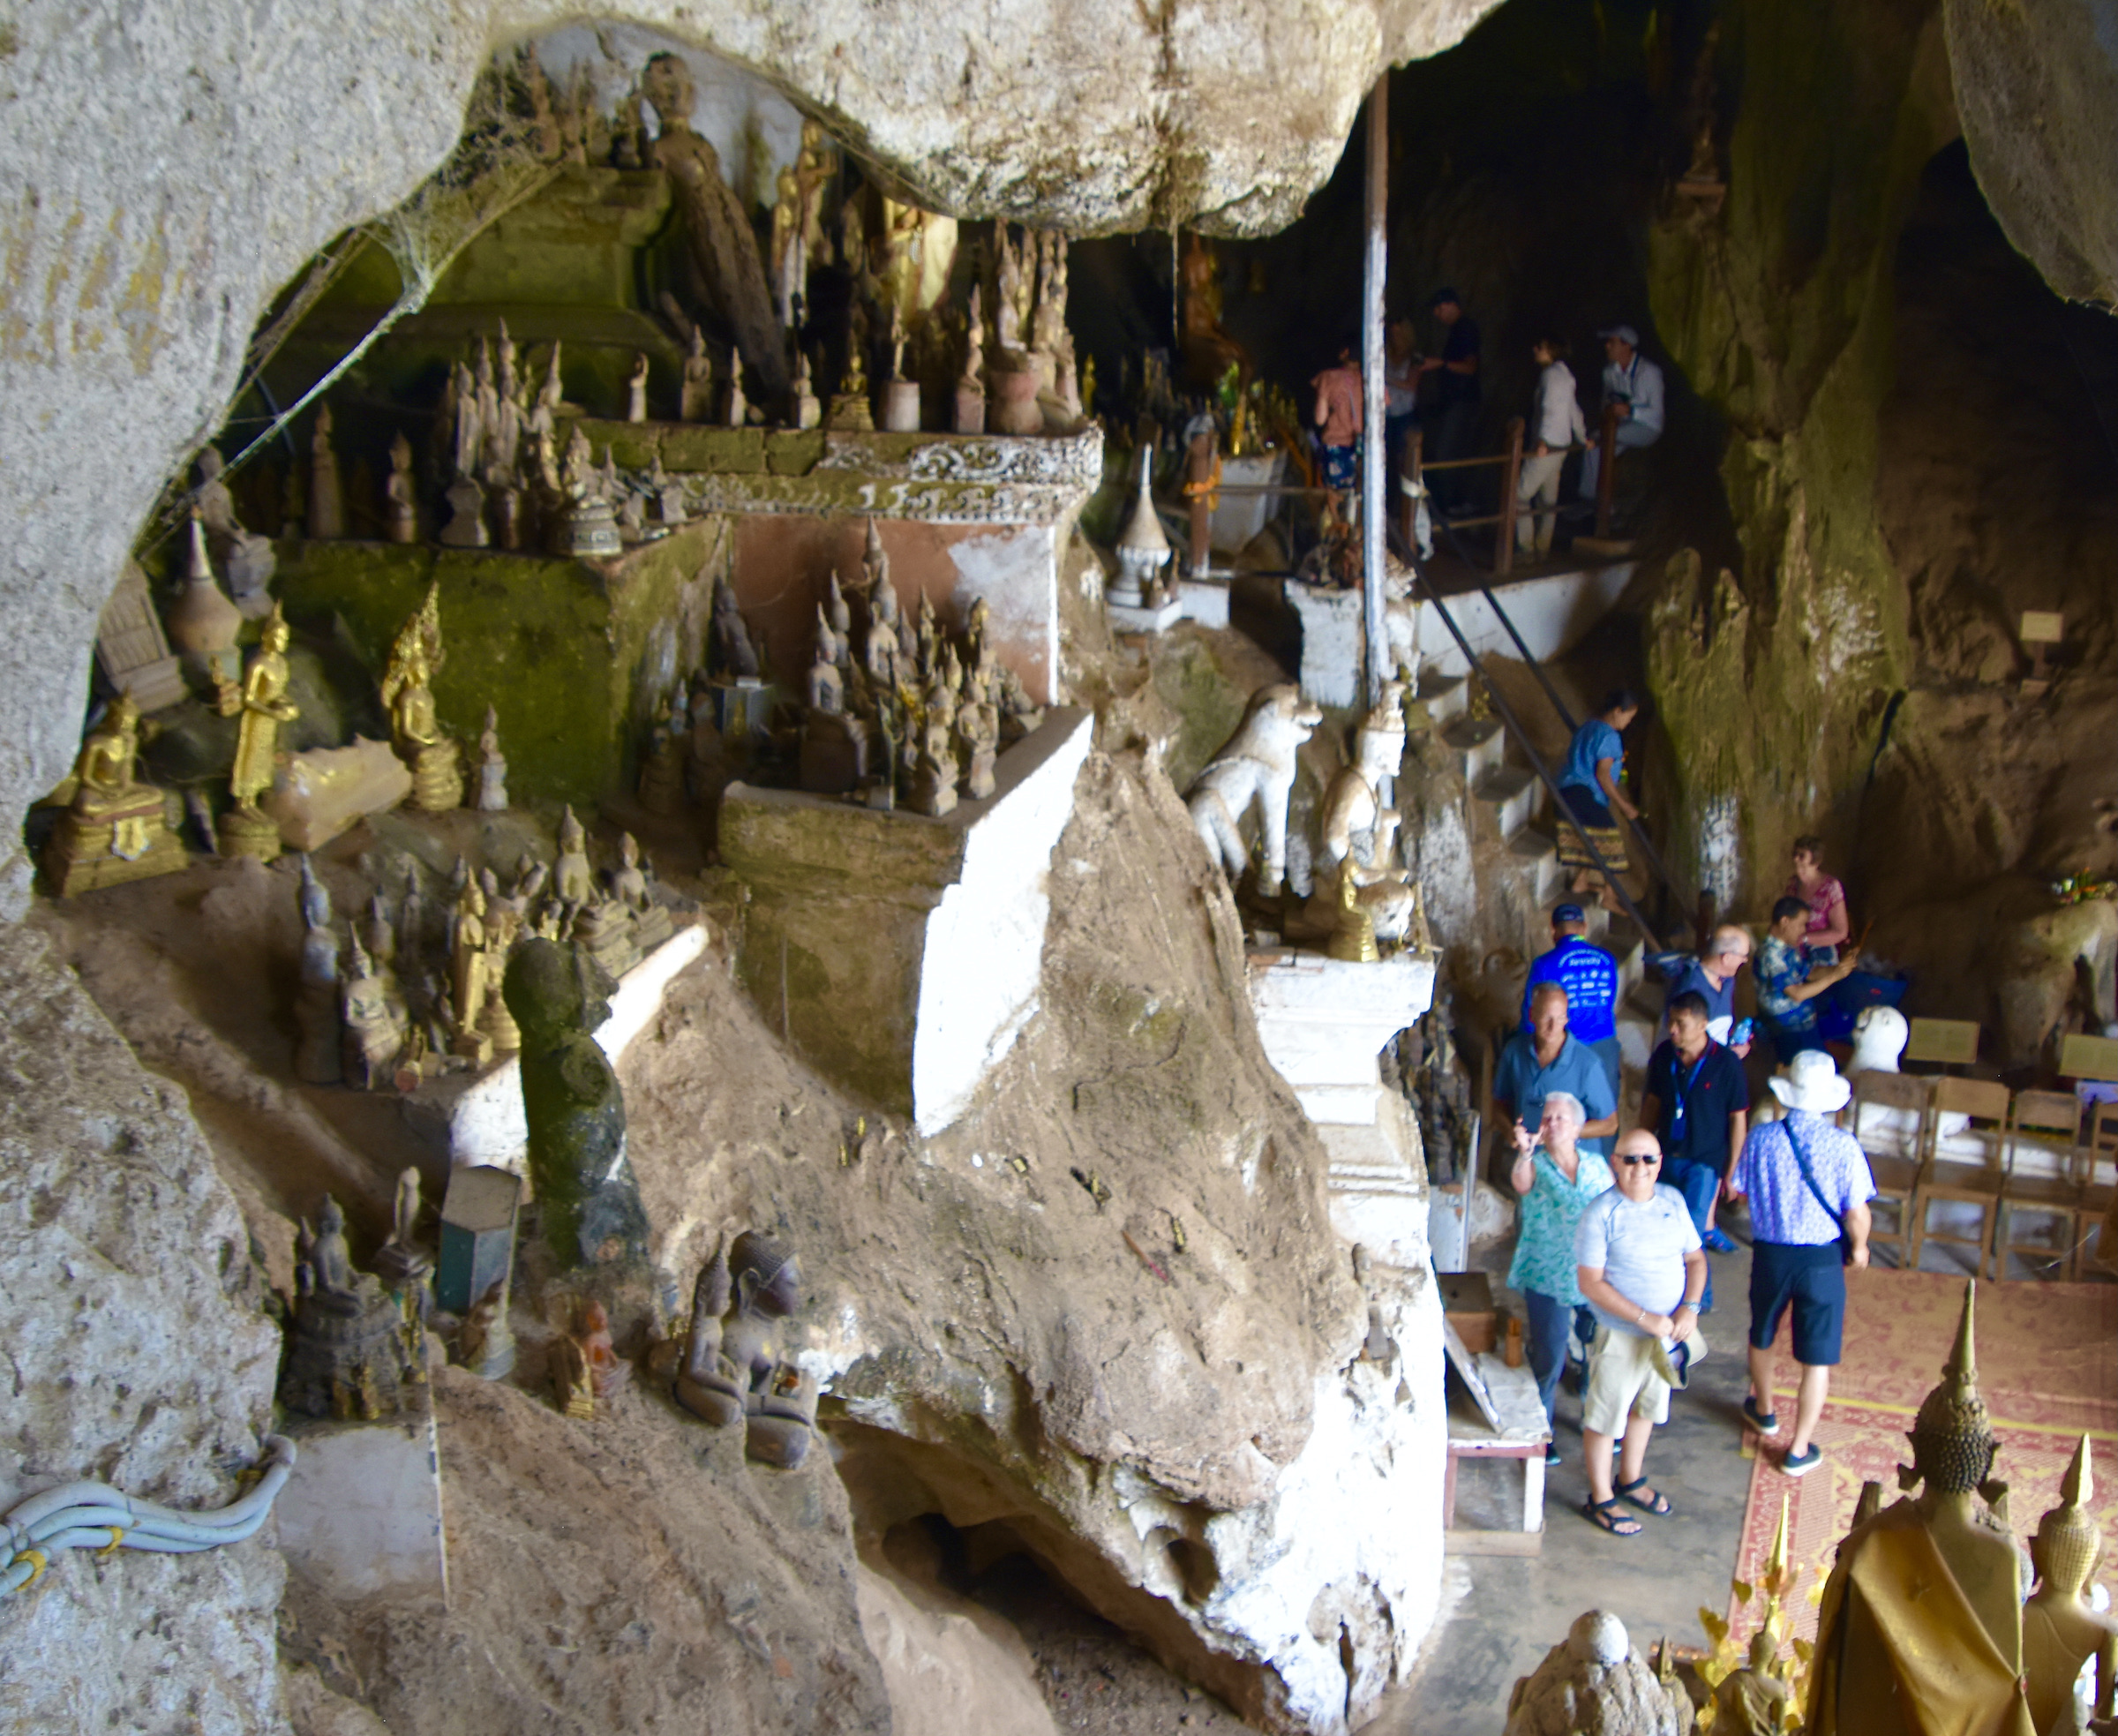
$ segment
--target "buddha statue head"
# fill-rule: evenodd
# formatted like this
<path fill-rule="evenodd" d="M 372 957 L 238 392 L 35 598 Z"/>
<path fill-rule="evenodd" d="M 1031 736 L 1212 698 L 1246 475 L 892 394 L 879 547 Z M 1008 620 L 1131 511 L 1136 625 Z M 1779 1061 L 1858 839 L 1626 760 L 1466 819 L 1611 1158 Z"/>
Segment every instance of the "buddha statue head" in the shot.
<path fill-rule="evenodd" d="M 641 75 L 640 94 L 656 111 L 661 133 L 667 134 L 676 131 L 689 131 L 695 98 L 695 82 L 687 62 L 674 52 L 664 51 L 652 56 L 646 63 Z"/>
<path fill-rule="evenodd" d="M 2044 1514 L 2030 1547 L 2039 1578 L 2062 1597 L 2077 1597 L 2084 1590 L 2103 1552 L 2103 1536 L 2092 1512 L 2093 1488 L 2089 1435 L 2082 1436 L 2062 1484 L 2061 1505 Z"/>
<path fill-rule="evenodd" d="M 537 936 L 518 945 L 504 972 L 506 1004 L 522 1032 L 525 1049 L 549 1049 L 571 1036 L 591 1033 L 610 1018 L 608 997 L 613 985 L 584 949 L 567 947 Z"/>
<path fill-rule="evenodd" d="M 311 931 L 327 929 L 332 919 L 332 909 L 328 894 L 315 875 L 310 855 L 304 852 L 300 858 L 301 886 L 299 895 L 299 905 L 305 926 Z"/>
<path fill-rule="evenodd" d="M 1968 1281 L 1954 1347 L 1941 1382 L 1923 1401 L 1910 1434 L 1915 1464 L 1910 1472 L 1900 1469 L 1900 1484 L 1905 1489 L 1924 1479 L 1928 1491 L 1947 1495 L 1977 1491 L 1991 1473 L 1996 1444 L 1987 1408 L 1978 1390 L 1973 1336 L 1975 1281 Z"/>
<path fill-rule="evenodd" d="M 745 1312 L 755 1312 L 774 1318 L 784 1318 L 792 1313 L 800 1304 L 800 1273 L 793 1251 L 763 1233 L 748 1229 L 737 1236 L 730 1251 L 728 1266 L 738 1304 Z"/>

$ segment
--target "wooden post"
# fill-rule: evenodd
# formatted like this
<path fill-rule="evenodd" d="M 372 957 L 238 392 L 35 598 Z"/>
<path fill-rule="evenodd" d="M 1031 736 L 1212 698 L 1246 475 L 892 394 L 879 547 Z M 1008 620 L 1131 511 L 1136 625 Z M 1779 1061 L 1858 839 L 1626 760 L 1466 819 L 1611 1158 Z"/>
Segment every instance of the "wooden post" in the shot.
<path fill-rule="evenodd" d="M 1611 536 L 1612 505 L 1614 498 L 1615 433 L 1620 418 L 1620 407 L 1614 402 L 1604 406 L 1599 433 L 1599 469 L 1596 498 L 1596 537 L 1608 540 Z"/>
<path fill-rule="evenodd" d="M 1511 573 L 1515 545 L 1524 429 L 1523 418 L 1515 416 L 1506 422 L 1507 449 L 1500 486 L 1499 522 L 1497 527 L 1493 570 L 1497 576 Z"/>
<path fill-rule="evenodd" d="M 1210 568 L 1211 496 L 1208 485 L 1212 480 L 1218 431 L 1209 428 L 1194 436 L 1189 447 L 1186 492 L 1189 497 L 1190 540 L 1190 576 L 1204 577 Z"/>
<path fill-rule="evenodd" d="M 1408 431 L 1402 471 L 1403 477 L 1413 483 L 1415 491 L 1422 485 L 1423 431 L 1416 425 Z M 1400 495 L 1403 517 L 1403 540 L 1407 550 L 1417 551 L 1416 531 L 1417 492 L 1406 491 L 1401 485 Z"/>
<path fill-rule="evenodd" d="M 1367 101 L 1366 224 L 1363 309 L 1363 437 L 1362 443 L 1363 556 L 1366 689 L 1369 705 L 1379 704 L 1389 673 L 1384 583 L 1386 517 L 1385 317 L 1388 145 L 1388 70 L 1385 68 Z"/>

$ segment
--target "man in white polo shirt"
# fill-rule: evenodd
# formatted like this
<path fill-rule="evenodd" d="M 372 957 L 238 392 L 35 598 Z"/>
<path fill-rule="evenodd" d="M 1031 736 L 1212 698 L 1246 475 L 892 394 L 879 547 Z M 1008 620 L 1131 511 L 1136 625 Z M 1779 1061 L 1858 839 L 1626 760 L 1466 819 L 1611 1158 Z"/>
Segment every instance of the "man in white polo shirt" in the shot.
<path fill-rule="evenodd" d="M 1620 1137 L 1610 1163 L 1617 1184 L 1588 1205 L 1576 1229 L 1577 1281 L 1599 1321 L 1583 1405 L 1584 1457 L 1592 1494 L 1583 1511 L 1591 1522 L 1615 1537 L 1636 1536 L 1641 1523 L 1619 1511 L 1620 1500 L 1649 1514 L 1669 1515 L 1671 1503 L 1645 1482 L 1644 1454 L 1654 1426 L 1667 1420 L 1671 1383 L 1704 1349 L 1697 1335 L 1698 1310 L 1709 1271 L 1698 1233 L 1684 1198 L 1675 1188 L 1657 1184 L 1662 1152 L 1654 1134 L 1637 1129 Z M 1619 1481 L 1613 1485 L 1612 1446 L 1622 1438 Z"/>

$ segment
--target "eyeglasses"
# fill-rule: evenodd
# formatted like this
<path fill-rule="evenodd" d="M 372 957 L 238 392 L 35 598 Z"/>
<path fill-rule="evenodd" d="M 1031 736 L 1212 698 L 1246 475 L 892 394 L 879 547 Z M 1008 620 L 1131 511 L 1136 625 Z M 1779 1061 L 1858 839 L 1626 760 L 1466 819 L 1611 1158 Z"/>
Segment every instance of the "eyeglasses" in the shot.
<path fill-rule="evenodd" d="M 1621 1155 L 1619 1161 L 1623 1164 L 1628 1166 L 1644 1165 L 1650 1166 L 1658 1164 L 1662 1160 L 1658 1155 Z"/>

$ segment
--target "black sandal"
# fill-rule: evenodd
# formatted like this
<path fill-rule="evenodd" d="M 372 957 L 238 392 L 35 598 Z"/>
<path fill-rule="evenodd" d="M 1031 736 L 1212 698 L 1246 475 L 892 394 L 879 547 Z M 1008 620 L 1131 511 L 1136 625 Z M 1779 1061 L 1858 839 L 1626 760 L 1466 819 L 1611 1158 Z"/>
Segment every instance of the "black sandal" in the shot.
<path fill-rule="evenodd" d="M 1631 1483 L 1616 1484 L 1616 1497 L 1643 1512 L 1657 1516 L 1670 1516 L 1674 1510 L 1664 1494 L 1657 1491 L 1649 1490 L 1652 1500 L 1643 1500 L 1634 1492 L 1646 1485 L 1649 1479 L 1644 1477 Z"/>
<path fill-rule="evenodd" d="M 1615 1537 L 1625 1537 L 1637 1536 L 1641 1529 L 1640 1522 L 1617 1512 L 1618 1501 L 1614 1499 L 1604 1502 L 1588 1501 L 1583 1504 L 1582 1512 L 1592 1524 Z"/>

